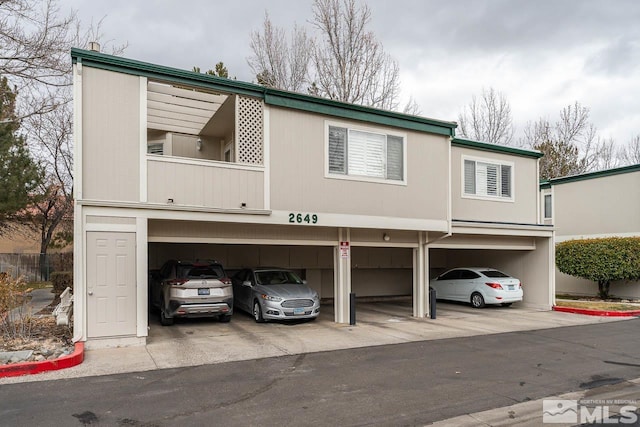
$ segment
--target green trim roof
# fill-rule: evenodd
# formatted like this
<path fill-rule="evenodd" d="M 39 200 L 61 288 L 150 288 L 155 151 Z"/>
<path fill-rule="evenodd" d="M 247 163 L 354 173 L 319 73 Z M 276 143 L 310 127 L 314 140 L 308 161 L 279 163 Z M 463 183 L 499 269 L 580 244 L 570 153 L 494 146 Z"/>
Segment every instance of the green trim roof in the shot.
<path fill-rule="evenodd" d="M 175 83 L 256 97 L 264 100 L 265 104 L 362 121 L 449 136 L 455 136 L 456 122 L 443 121 L 409 115 L 352 104 L 291 92 L 266 87 L 255 84 L 143 62 L 97 52 L 73 48 L 71 54 L 73 63 L 81 63 L 86 66 L 117 72 L 141 76 L 170 83 Z"/>
<path fill-rule="evenodd" d="M 633 165 L 610 169 L 576 175 L 561 177 L 543 181 L 540 182 L 540 188 L 543 189 L 549 188 L 554 185 L 598 178 L 634 172 L 640 172 L 640 164 Z"/>
<path fill-rule="evenodd" d="M 469 148 L 486 151 L 502 153 L 534 158 L 540 158 L 544 155 L 540 151 L 534 150 L 529 150 L 507 146 L 459 138 L 454 138 L 452 141 L 452 146 L 456 146 L 460 147 Z"/>

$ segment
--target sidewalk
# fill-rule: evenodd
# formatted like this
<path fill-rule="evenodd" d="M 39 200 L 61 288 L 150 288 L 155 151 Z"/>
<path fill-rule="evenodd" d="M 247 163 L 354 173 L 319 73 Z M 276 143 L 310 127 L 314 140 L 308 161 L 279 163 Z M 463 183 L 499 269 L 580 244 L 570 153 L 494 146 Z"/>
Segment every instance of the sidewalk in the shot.
<path fill-rule="evenodd" d="M 26 307 L 18 307 L 14 309 L 10 312 L 10 316 L 15 317 L 19 316 L 24 309 L 29 310 L 31 315 L 34 316 L 49 305 L 54 300 L 54 295 L 52 292 L 52 288 L 44 288 L 42 289 L 35 289 L 29 293 L 30 297 L 25 306 Z"/>
<path fill-rule="evenodd" d="M 621 420 L 619 411 L 622 406 L 635 407 L 636 413 L 640 405 L 640 378 L 633 380 L 577 392 L 573 392 L 541 399 L 456 417 L 430 424 L 430 426 L 439 427 L 514 426 L 532 427 L 551 422 L 553 426 L 572 426 L 589 422 L 601 423 L 604 418 L 608 416 L 611 424 L 617 424 L 628 425 L 634 415 L 627 415 Z M 543 406 L 545 400 L 563 400 L 578 401 L 579 405 L 576 409 L 547 411 L 545 416 L 545 409 L 551 406 L 555 402 L 548 402 Z M 557 416 L 574 417 L 575 421 L 564 423 L 558 423 Z M 630 425 L 638 425 L 639 418 L 636 414 L 636 422 Z M 615 401 L 620 404 L 611 404 Z M 586 420 L 581 418 L 587 416 Z"/>

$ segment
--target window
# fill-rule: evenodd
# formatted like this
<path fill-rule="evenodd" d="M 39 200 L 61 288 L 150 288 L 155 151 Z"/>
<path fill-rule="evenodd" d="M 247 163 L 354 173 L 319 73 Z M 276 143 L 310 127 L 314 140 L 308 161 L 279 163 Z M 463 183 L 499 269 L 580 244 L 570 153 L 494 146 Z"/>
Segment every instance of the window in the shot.
<path fill-rule="evenodd" d="M 346 127 L 329 126 L 328 133 L 328 165 L 330 174 L 336 174 L 374 178 L 386 180 L 404 181 L 404 138 L 400 136 L 383 134 L 345 128 Z"/>
<path fill-rule="evenodd" d="M 452 270 L 438 277 L 437 280 L 455 280 L 460 278 L 461 272 L 460 270 Z"/>
<path fill-rule="evenodd" d="M 464 159 L 463 177 L 464 195 L 473 196 L 502 198 L 511 200 L 513 197 L 513 174 L 513 165 L 504 163 L 496 163 L 488 161 L 468 159 Z"/>
<path fill-rule="evenodd" d="M 163 155 L 163 151 L 164 144 L 162 143 L 151 143 L 147 145 L 147 153 L 150 154 L 154 154 Z"/>
<path fill-rule="evenodd" d="M 460 277 L 460 279 L 464 279 L 468 280 L 472 279 L 476 279 L 480 277 L 481 276 L 472 271 L 468 270 L 461 270 Z"/>
<path fill-rule="evenodd" d="M 552 195 L 550 194 L 545 194 L 544 197 L 544 219 L 548 219 L 552 218 Z"/>

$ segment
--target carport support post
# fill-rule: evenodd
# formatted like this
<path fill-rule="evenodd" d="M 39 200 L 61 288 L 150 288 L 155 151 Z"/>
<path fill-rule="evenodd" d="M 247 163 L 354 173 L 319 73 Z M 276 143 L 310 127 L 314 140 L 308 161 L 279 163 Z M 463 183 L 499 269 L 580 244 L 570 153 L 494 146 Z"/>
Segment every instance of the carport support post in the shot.
<path fill-rule="evenodd" d="M 350 236 L 350 230 L 347 228 L 340 228 L 338 232 L 338 245 L 334 249 L 334 319 L 336 323 L 348 323 L 350 319 L 349 306 L 349 295 L 351 292 L 351 259 Z M 340 242 L 346 242 L 349 244 L 346 250 L 340 247 Z"/>
<path fill-rule="evenodd" d="M 429 254 L 429 249 L 426 243 L 426 237 L 424 232 L 419 232 L 418 239 L 418 247 L 414 251 L 413 269 L 414 271 L 413 304 L 413 316 L 422 318 L 428 315 L 429 300 L 428 289 Z"/>

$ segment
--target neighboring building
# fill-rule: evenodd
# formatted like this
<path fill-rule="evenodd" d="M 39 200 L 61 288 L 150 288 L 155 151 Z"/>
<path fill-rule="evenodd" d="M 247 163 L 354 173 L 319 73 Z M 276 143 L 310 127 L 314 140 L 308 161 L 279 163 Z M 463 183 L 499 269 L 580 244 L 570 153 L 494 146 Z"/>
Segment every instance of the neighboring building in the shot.
<path fill-rule="evenodd" d="M 144 343 L 148 332 L 147 272 L 169 258 L 215 258 L 231 270 L 257 265 L 274 265 L 296 269 L 325 298 L 333 298 L 336 323 L 349 322 L 349 293 L 365 296 L 412 295 L 414 317 L 428 316 L 428 278 L 447 268 L 468 265 L 497 267 L 523 280 L 526 304 L 548 310 L 554 302 L 553 229 L 541 222 L 538 192 L 538 152 L 453 138 L 456 123 L 383 111 L 93 52 L 73 49 L 73 64 L 75 119 L 75 204 L 75 338 L 96 345 L 122 345 Z"/>
<path fill-rule="evenodd" d="M 541 183 L 541 214 L 546 224 L 553 224 L 556 231 L 556 243 L 568 240 L 618 236 L 621 237 L 640 236 L 640 164 L 618 168 L 553 179 Z M 596 295 L 598 291 L 597 283 L 569 276 L 556 271 L 556 288 L 558 293 L 581 295 Z M 623 298 L 640 298 L 640 282 L 632 282 L 616 281 L 611 284 L 610 295 Z"/>

